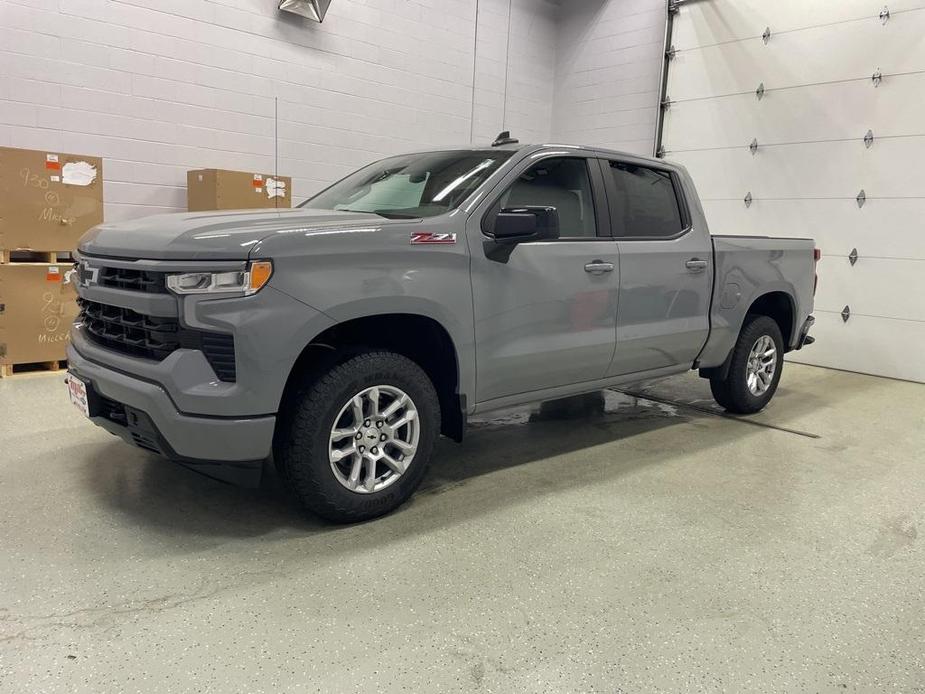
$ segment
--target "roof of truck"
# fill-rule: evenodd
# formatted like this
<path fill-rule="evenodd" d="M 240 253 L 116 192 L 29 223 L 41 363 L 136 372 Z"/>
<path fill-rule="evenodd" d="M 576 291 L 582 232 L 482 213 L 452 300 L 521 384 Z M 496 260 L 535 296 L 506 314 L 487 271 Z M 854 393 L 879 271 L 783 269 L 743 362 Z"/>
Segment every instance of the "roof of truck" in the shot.
<path fill-rule="evenodd" d="M 649 156 L 621 150 L 616 150 L 599 146 L 555 142 L 537 143 L 518 143 L 495 145 L 487 144 L 483 145 L 478 144 L 449 145 L 442 147 L 438 146 L 414 151 L 419 152 L 458 151 L 492 151 L 496 150 L 509 151 L 518 151 L 528 149 L 535 149 L 558 148 L 602 152 L 610 154 L 639 158 L 654 159 Z"/>
<path fill-rule="evenodd" d="M 484 145 L 470 144 L 458 146 L 448 146 L 444 148 L 429 148 L 420 152 L 451 151 L 487 151 L 502 150 L 511 151 L 553 149 L 578 150 L 596 152 L 606 155 L 610 155 L 624 159 L 628 158 L 647 161 L 666 166 L 678 166 L 667 160 L 646 155 L 619 150 L 615 150 L 604 147 L 554 142 L 540 143 L 517 143 L 497 145 Z"/>

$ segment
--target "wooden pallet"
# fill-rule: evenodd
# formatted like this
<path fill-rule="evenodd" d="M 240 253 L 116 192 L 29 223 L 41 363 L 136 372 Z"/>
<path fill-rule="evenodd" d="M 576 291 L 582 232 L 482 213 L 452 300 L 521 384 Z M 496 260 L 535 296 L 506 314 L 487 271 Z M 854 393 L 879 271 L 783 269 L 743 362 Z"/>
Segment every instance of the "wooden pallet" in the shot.
<path fill-rule="evenodd" d="M 36 362 L 16 364 L 0 364 L 0 378 L 7 378 L 16 375 L 41 372 L 57 372 L 67 368 L 67 363 L 64 359 L 60 361 L 52 361 Z"/>
<path fill-rule="evenodd" d="M 72 262 L 71 251 L 44 251 L 22 250 L 0 250 L 0 264 L 18 263 L 22 262 L 35 263 L 49 263 L 54 264 L 61 263 Z"/>

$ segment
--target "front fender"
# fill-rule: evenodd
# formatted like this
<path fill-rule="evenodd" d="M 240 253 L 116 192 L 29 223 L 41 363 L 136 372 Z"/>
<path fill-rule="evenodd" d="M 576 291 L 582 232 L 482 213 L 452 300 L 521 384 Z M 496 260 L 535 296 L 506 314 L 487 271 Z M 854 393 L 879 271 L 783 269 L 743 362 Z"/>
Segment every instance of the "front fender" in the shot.
<path fill-rule="evenodd" d="M 463 220 L 446 215 L 438 218 L 323 231 L 299 230 L 266 238 L 252 251 L 252 257 L 270 257 L 275 265 L 269 285 L 322 313 L 334 324 L 363 317 L 386 314 L 408 314 L 428 317 L 443 326 L 457 350 L 460 392 L 471 396 L 474 392 L 475 373 L 472 316 L 472 300 L 468 253 L 465 243 L 418 245 L 410 243 L 412 234 L 418 232 L 459 234 Z M 305 333 L 299 346 L 300 352 L 319 332 Z"/>

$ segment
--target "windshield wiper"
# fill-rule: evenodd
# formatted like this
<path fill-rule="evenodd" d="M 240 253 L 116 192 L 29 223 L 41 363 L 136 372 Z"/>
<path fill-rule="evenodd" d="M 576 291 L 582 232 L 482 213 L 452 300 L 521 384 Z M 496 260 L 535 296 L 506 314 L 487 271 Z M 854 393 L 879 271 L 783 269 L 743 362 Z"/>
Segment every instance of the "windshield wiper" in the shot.
<path fill-rule="evenodd" d="M 392 213 L 388 211 L 375 211 L 355 210 L 342 208 L 338 211 L 342 211 L 366 214 L 374 214 L 389 219 L 417 219 L 419 215 L 413 215 L 397 213 Z"/>
<path fill-rule="evenodd" d="M 396 213 L 385 211 L 376 211 L 375 214 L 377 214 L 388 219 L 415 219 L 419 218 L 419 215 Z"/>

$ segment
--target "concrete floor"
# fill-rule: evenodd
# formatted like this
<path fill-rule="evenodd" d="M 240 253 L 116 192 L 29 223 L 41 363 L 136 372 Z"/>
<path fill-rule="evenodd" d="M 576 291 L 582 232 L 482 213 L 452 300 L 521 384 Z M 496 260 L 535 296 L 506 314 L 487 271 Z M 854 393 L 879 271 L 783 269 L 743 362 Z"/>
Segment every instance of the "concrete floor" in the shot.
<path fill-rule="evenodd" d="M 302 516 L 271 478 L 256 492 L 221 485 L 134 449 L 85 422 L 67 403 L 61 376 L 16 377 L 0 384 L 0 692 L 380 692 L 925 691 L 925 551 L 919 532 L 925 518 L 925 386 L 789 364 L 773 406 L 751 420 L 796 431 L 759 426 L 686 407 L 608 393 L 605 413 L 512 411 L 474 423 L 464 446 L 444 442 L 422 489 L 402 511 L 368 524 L 336 528 Z M 645 391 L 653 397 L 709 406 L 705 384 L 693 376 L 667 380 Z"/>

